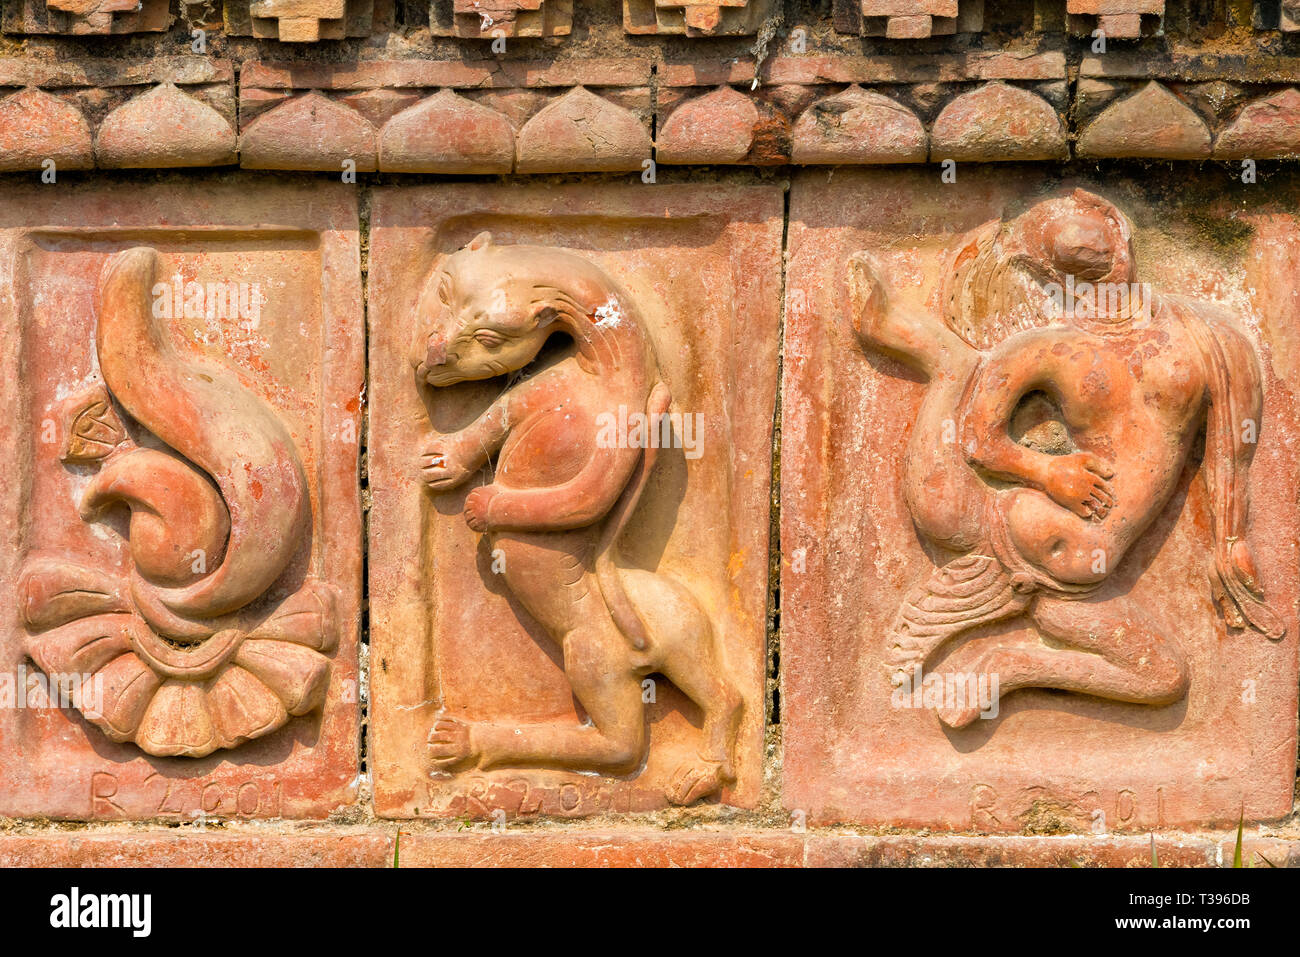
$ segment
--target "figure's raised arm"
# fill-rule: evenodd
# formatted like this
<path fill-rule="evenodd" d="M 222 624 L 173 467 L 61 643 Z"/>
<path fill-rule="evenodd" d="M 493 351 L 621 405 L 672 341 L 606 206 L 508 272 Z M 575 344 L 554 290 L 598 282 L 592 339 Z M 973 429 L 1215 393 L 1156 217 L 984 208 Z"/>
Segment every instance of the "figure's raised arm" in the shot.
<path fill-rule="evenodd" d="M 485 464 L 489 457 L 497 452 L 509 433 L 511 396 L 507 393 L 496 401 L 468 427 L 453 433 L 428 433 L 421 444 L 419 459 L 420 472 L 424 482 L 433 490 L 442 491 L 459 485 Z"/>
<path fill-rule="evenodd" d="M 974 350 L 946 326 L 938 316 L 891 301 L 880 268 L 866 252 L 858 252 L 849 257 L 847 268 L 847 285 L 851 311 L 850 320 L 855 333 L 865 348 L 886 353 L 904 361 L 929 375 L 942 363 L 944 355 L 950 351 L 969 353 Z"/>

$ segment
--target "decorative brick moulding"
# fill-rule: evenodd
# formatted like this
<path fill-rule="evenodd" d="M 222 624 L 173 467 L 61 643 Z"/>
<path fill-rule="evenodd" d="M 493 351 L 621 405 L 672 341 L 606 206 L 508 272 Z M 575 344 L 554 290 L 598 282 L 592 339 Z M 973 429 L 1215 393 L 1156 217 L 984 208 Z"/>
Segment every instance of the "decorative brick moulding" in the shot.
<path fill-rule="evenodd" d="M 573 0 L 434 0 L 430 5 L 430 27 L 434 35 L 468 38 L 546 37 L 567 35 L 571 32 L 573 17 Z"/>
<path fill-rule="evenodd" d="M 348 160 L 360 171 L 456 173 L 531 173 L 640 170 L 652 158 L 649 60 L 586 61 L 567 63 L 404 61 L 357 63 L 345 67 L 311 64 L 250 64 L 244 67 L 240 95 L 240 157 L 245 168 L 336 171 Z"/>
<path fill-rule="evenodd" d="M 723 0 L 717 3 L 692 3 L 681 0 L 622 0 L 625 30 L 631 34 L 683 34 L 694 37 L 733 35 L 749 35 L 757 32 L 764 22 L 778 13 L 781 0 Z"/>
<path fill-rule="evenodd" d="M 230 62 L 199 57 L 162 57 L 145 61 L 87 59 L 64 63 L 0 58 L 0 171 L 39 170 L 52 160 L 57 171 L 102 168 L 143 168 L 216 166 L 236 163 L 234 76 Z"/>
<path fill-rule="evenodd" d="M 1098 30 L 1108 40 L 1129 40 L 1151 35 L 1158 32 L 1162 24 L 1165 6 L 1164 0 L 1067 0 L 1067 23 L 1071 32 L 1077 35 L 1095 35 Z"/>
<path fill-rule="evenodd" d="M 0 225 L 0 255 L 12 288 L 0 307 L 0 386 L 8 415 L 0 432 L 16 473 L 0 501 L 5 538 L 0 554 L 0 589 L 11 598 L 0 638 L 7 699 L 0 713 L 0 814 L 78 820 L 323 817 L 358 794 L 358 644 L 361 556 L 358 469 L 363 350 L 356 195 L 343 184 L 246 188 L 212 184 L 199 191 L 133 186 L 11 188 Z"/>
<path fill-rule="evenodd" d="M 725 64 L 667 63 L 658 68 L 656 161 L 665 164 L 837 164 L 918 163 L 934 160 L 1004 161 L 1065 158 L 1069 153 L 1063 115 L 1067 96 L 1064 57 L 1058 53 L 1023 55 L 975 54 L 917 57 L 796 57 L 774 59 L 763 65 L 761 86 L 752 90 L 753 62 Z"/>
<path fill-rule="evenodd" d="M 1088 158 L 1132 157 L 1184 160 L 1208 159 L 1271 159 L 1300 157 L 1300 58 L 1253 57 L 1140 59 L 1128 53 L 1083 58 L 1074 105 L 1078 132 L 1076 154 Z M 1267 84 L 1250 79 L 1260 75 L 1269 77 Z"/>
<path fill-rule="evenodd" d="M 836 30 L 855 35 L 885 37 L 892 39 L 918 39 L 958 33 L 977 33 L 983 30 L 984 0 L 833 0 L 833 19 Z"/>
<path fill-rule="evenodd" d="M 395 187 L 377 191 L 372 204 L 370 281 L 370 595 L 373 774 L 377 814 L 404 817 L 568 817 L 643 811 L 707 800 L 752 809 L 759 799 L 763 750 L 770 483 L 778 340 L 782 195 L 776 187 L 595 187 Z M 529 365 L 557 331 L 571 343 L 505 391 L 488 380 Z"/>
<path fill-rule="evenodd" d="M 296 43 L 369 36 L 392 27 L 393 0 L 223 0 L 224 31 L 233 36 L 245 36 Z"/>
<path fill-rule="evenodd" d="M 27 34 L 106 35 L 166 31 L 173 22 L 170 0 L 13 0 L 4 4 L 2 21 L 4 33 Z"/>
<path fill-rule="evenodd" d="M 1059 184 L 1026 167 L 1013 176 L 981 167 L 946 188 L 919 170 L 804 172 L 792 187 L 783 410 L 782 611 L 784 802 L 810 820 L 995 832 L 1043 829 L 1153 828 L 1280 818 L 1290 812 L 1295 779 L 1298 411 L 1292 391 L 1299 324 L 1288 276 L 1299 233 L 1294 178 L 1266 192 L 1222 192 L 1221 177 L 1181 172 L 1176 190 L 1155 199 L 1144 182 L 1119 177 Z"/>

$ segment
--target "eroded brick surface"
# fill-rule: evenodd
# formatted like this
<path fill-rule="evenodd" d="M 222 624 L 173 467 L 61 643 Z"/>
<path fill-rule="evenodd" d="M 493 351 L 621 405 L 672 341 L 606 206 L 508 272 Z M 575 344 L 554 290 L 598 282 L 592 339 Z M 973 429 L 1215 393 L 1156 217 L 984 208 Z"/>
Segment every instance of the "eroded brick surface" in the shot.
<path fill-rule="evenodd" d="M 0 171 L 41 170 L 52 160 L 55 171 L 93 168 L 154 168 L 234 165 L 236 159 L 234 70 L 230 61 L 181 56 L 132 61 L 88 58 L 72 63 L 0 58 Z"/>
<path fill-rule="evenodd" d="M 241 163 L 245 168 L 338 170 L 348 160 L 360 171 L 460 173 L 603 171 L 639 170 L 652 158 L 649 61 L 594 61 L 570 63 L 518 62 L 504 66 L 486 61 L 468 62 L 380 61 L 342 68 L 318 64 L 254 64 L 246 69 L 241 90 Z"/>

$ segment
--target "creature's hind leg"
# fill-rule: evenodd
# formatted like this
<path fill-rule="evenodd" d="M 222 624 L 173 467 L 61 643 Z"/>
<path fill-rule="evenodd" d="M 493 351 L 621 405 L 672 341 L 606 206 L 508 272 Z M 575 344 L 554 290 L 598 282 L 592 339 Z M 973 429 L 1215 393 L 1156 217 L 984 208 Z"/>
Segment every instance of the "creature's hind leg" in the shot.
<path fill-rule="evenodd" d="M 693 641 L 684 641 L 661 666 L 666 677 L 701 709 L 703 716 L 703 746 L 699 753 L 700 761 L 687 761 L 675 770 L 667 793 L 673 803 L 685 805 L 714 792 L 735 780 L 734 750 L 743 708 L 743 700 L 728 678 L 710 628 L 706 630 Z"/>
<path fill-rule="evenodd" d="M 1032 647 L 960 649 L 939 669 L 942 673 L 997 675 L 999 695 L 1024 687 L 1056 688 L 1126 702 L 1155 705 L 1171 704 L 1184 696 L 1189 682 L 1185 660 L 1179 646 L 1129 598 L 1117 597 L 1100 603 L 1039 597 L 1030 615 L 1042 633 L 1070 647 L 1063 649 Z M 952 727 L 960 727 L 973 721 L 980 711 L 977 704 L 940 712 L 940 718 Z"/>
<path fill-rule="evenodd" d="M 683 586 L 669 577 L 636 570 L 623 571 L 625 588 L 652 635 L 650 657 L 660 672 L 702 710 L 703 740 L 698 753 L 675 768 L 666 792 L 670 802 L 688 805 L 735 781 L 734 751 L 744 703 L 728 672 L 712 624 L 694 596 Z"/>
<path fill-rule="evenodd" d="M 587 713 L 590 722 L 581 725 L 570 722 L 521 724 L 500 722 L 469 723 L 445 716 L 436 722 L 429 740 L 434 765 L 447 770 L 471 765 L 485 770 L 497 767 L 549 767 L 567 770 L 625 774 L 636 770 L 645 758 L 647 735 L 639 675 L 630 669 L 625 639 L 606 615 L 594 614 L 591 620 L 562 638 L 565 672 L 575 697 Z"/>

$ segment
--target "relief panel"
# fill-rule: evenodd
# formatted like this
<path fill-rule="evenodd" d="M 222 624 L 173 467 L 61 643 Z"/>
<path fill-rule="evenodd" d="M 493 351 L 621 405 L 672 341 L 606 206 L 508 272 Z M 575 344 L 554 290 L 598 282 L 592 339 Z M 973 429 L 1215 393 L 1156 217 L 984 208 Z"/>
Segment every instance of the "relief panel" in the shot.
<path fill-rule="evenodd" d="M 8 407 L 17 410 L 2 434 L 16 471 L 5 500 L 7 541 L 0 582 L 12 611 L 0 641 L 0 719 L 6 775 L 0 804 L 5 814 L 92 818 L 320 816 L 355 796 L 360 538 L 358 458 L 363 377 L 355 200 L 343 187 L 311 191 L 313 214 L 302 214 L 306 190 L 268 188 L 255 197 L 218 187 L 198 196 L 157 189 L 49 191 L 9 205 L 0 239 L 6 278 L 3 353 Z"/>
<path fill-rule="evenodd" d="M 770 188 L 627 187 L 519 189 L 456 187 L 380 190 L 375 197 L 371 279 L 371 597 L 374 773 L 377 811 L 394 816 L 526 817 L 639 811 L 706 801 L 753 807 L 758 795 L 763 729 L 768 515 L 780 269 L 781 197 Z"/>
<path fill-rule="evenodd" d="M 931 178 L 895 173 L 803 177 L 793 197 L 784 408 L 782 614 L 787 803 L 811 818 L 983 830 L 1132 828 L 1277 817 L 1289 811 L 1295 742 L 1296 410 L 1289 389 L 1296 323 L 1286 284 L 1297 221 L 1262 201 L 1242 212 L 1198 183 L 1155 210 L 1135 186 L 1119 181 L 1024 190 L 1010 177 L 964 171 L 959 201 Z"/>

